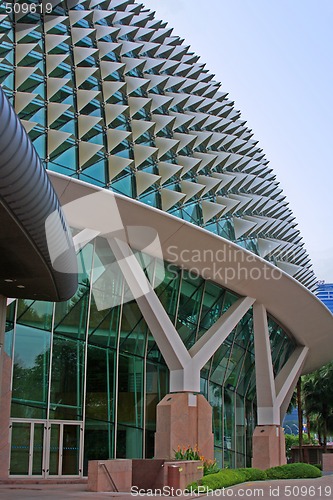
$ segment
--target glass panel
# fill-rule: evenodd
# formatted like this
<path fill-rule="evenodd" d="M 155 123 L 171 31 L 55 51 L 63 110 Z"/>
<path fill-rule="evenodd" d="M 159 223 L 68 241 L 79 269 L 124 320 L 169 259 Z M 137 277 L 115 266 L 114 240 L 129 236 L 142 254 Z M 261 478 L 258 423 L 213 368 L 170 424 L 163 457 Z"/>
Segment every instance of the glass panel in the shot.
<path fill-rule="evenodd" d="M 230 335 L 217 351 L 215 353 L 213 357 L 212 369 L 210 377 L 212 381 L 218 384 L 223 385 L 225 377 L 227 372 L 229 359 L 234 334 L 233 331 Z"/>
<path fill-rule="evenodd" d="M 276 376 L 294 350 L 295 348 L 295 341 L 290 337 L 286 333 L 281 326 L 276 323 L 273 318 L 268 316 L 268 326 L 270 337 L 274 375 Z"/>
<path fill-rule="evenodd" d="M 243 366 L 244 356 L 246 351 L 234 343 L 232 349 L 231 355 L 229 359 L 228 369 L 228 373 L 225 382 L 227 388 L 233 391 L 237 390 L 237 385 L 240 372 Z M 239 329 L 239 325 L 235 328 Z"/>
<path fill-rule="evenodd" d="M 82 404 L 83 396 L 84 362 L 85 351 L 83 342 L 72 340 L 55 335 L 53 342 L 52 369 L 51 376 L 50 413 L 50 418 L 55 419 L 73 419 L 82 420 L 83 410 Z"/>
<path fill-rule="evenodd" d="M 51 424 L 50 441 L 50 446 L 49 451 L 50 449 L 49 462 L 49 475 L 59 475 L 59 467 L 60 445 L 60 424 Z"/>
<path fill-rule="evenodd" d="M 175 316 L 177 308 L 180 281 L 181 275 L 181 271 L 175 266 L 172 264 L 166 262 L 164 267 L 159 260 L 156 263 L 156 276 L 155 283 L 160 283 L 155 287 L 155 292 L 159 298 L 160 301 L 167 312 L 170 318 L 173 323 L 175 322 Z M 162 277 L 163 277 L 163 281 L 161 282 Z"/>
<path fill-rule="evenodd" d="M 79 462 L 80 440 L 80 425 L 69 425 L 63 424 L 63 439 L 62 462 L 62 475 L 79 475 Z"/>
<path fill-rule="evenodd" d="M 30 443 L 30 423 L 13 422 L 12 427 L 11 453 L 10 472 L 11 475 L 28 475 L 29 471 Z"/>
<path fill-rule="evenodd" d="M 119 350 L 125 352 L 130 352 L 137 355 L 144 356 L 145 342 L 147 327 L 146 323 L 136 302 L 134 302 L 124 304 L 123 309 L 120 338 L 120 343 Z"/>
<path fill-rule="evenodd" d="M 77 338 L 83 340 L 85 339 L 89 296 L 89 281 L 93 250 L 93 244 L 87 244 L 78 256 L 78 273 L 79 285 L 76 294 L 69 300 L 65 302 L 57 303 L 55 309 L 55 332 L 60 333 L 69 337 Z"/>
<path fill-rule="evenodd" d="M 119 376 L 118 409 L 118 421 L 119 423 L 117 433 L 117 458 L 142 458 L 142 452 L 143 400 L 143 359 L 126 356 L 121 354 L 119 357 Z"/>
<path fill-rule="evenodd" d="M 224 456 L 224 468 L 234 468 L 234 455 L 232 452 L 235 448 L 235 425 L 234 402 L 234 393 L 225 389 L 224 394 L 224 447 L 225 451 Z"/>
<path fill-rule="evenodd" d="M 222 391 L 222 387 L 216 384 L 209 382 L 209 401 L 212 407 L 213 415 L 213 424 L 214 442 L 215 446 L 222 447 L 223 445 L 223 414 Z"/>
<path fill-rule="evenodd" d="M 122 273 L 116 260 L 106 239 L 102 238 L 96 238 L 96 249 L 94 261 L 93 282 L 92 290 L 91 323 L 92 328 L 98 327 L 105 319 L 110 309 L 118 314 L 117 306 L 123 302 L 122 296 L 123 290 L 123 280 Z M 112 338 L 116 340 L 117 324 L 113 324 L 112 326 L 115 333 Z M 115 346 L 115 340 L 114 343 L 109 342 L 109 346 Z M 112 313 L 112 322 L 116 319 Z M 97 338 L 100 333 L 97 330 Z"/>
<path fill-rule="evenodd" d="M 223 448 L 220 448 L 215 446 L 214 449 L 214 455 L 218 468 L 223 468 L 223 455 L 224 451 Z"/>
<path fill-rule="evenodd" d="M 89 335 L 89 344 L 96 344 L 105 347 L 116 348 L 120 318 L 121 307 L 119 306 L 115 307 L 110 310 L 97 311 L 94 299 L 92 296 L 92 300 L 90 312 Z"/>
<path fill-rule="evenodd" d="M 50 345 L 50 332 L 48 332 L 30 327 L 17 324 L 15 342 L 14 367 L 12 401 L 12 416 L 28 418 L 46 418 L 48 387 L 49 367 Z"/>
<path fill-rule="evenodd" d="M 236 395 L 236 414 L 235 418 L 236 422 L 236 448 L 238 455 L 240 452 L 243 456 L 245 453 L 245 414 L 244 399 L 237 394 Z M 244 464 L 239 466 L 242 467 L 246 465 Z"/>
<path fill-rule="evenodd" d="M 4 350 L 6 354 L 10 357 L 12 357 L 13 340 L 14 332 L 14 321 L 15 313 L 16 301 L 14 301 L 7 307 L 6 314 L 5 339 L 4 340 Z"/>
<path fill-rule="evenodd" d="M 251 465 L 252 455 L 251 450 L 252 452 L 252 439 L 255 426 L 254 417 L 253 405 L 251 401 L 245 399 L 245 406 L 246 416 L 245 414 L 246 422 L 246 455 L 247 453 L 246 460 L 246 467 L 250 467 Z"/>
<path fill-rule="evenodd" d="M 141 429 L 123 425 L 118 425 L 117 434 L 117 458 L 142 458 L 142 440 L 143 430 Z"/>
<path fill-rule="evenodd" d="M 251 378 L 254 368 L 254 354 L 248 350 L 245 353 L 245 355 L 242 370 L 238 381 L 237 392 L 238 393 L 244 396 L 248 385 L 249 379 Z"/>
<path fill-rule="evenodd" d="M 159 401 L 167 394 L 168 386 L 168 369 L 164 366 L 147 362 L 146 369 L 146 458 L 152 458 L 154 455 L 154 435 L 156 428 L 156 407 Z"/>
<path fill-rule="evenodd" d="M 34 426 L 33 454 L 32 471 L 32 475 L 43 475 L 43 457 L 44 435 L 44 424 L 40 423 L 35 423 Z"/>
<path fill-rule="evenodd" d="M 157 362 L 164 363 L 164 359 L 159 349 L 158 348 L 154 338 L 150 332 L 148 332 L 147 345 L 148 345 L 147 350 L 147 359 L 149 359 L 155 362 Z"/>
<path fill-rule="evenodd" d="M 95 420 L 87 419 L 85 427 L 84 463 L 83 474 L 87 476 L 88 470 L 88 460 L 100 460 L 113 458 L 113 451 L 114 443 L 113 445 L 114 428 L 113 424 L 106 422 L 99 422 Z"/>
<path fill-rule="evenodd" d="M 84 340 L 85 339 L 89 294 L 89 287 L 85 285 L 81 284 L 76 293 L 69 301 L 56 304 L 55 315 L 55 326 L 54 331 L 57 333 L 61 333 L 67 336 Z"/>
<path fill-rule="evenodd" d="M 235 453 L 235 466 L 236 468 L 240 468 L 245 467 L 246 460 L 245 459 L 245 455 L 244 455 L 240 453 Z"/>
<path fill-rule="evenodd" d="M 86 417 L 93 420 L 96 420 L 96 424 L 101 421 L 110 422 L 114 420 L 115 383 L 116 379 L 115 351 L 88 345 L 87 359 L 86 406 Z"/>
<path fill-rule="evenodd" d="M 17 319 L 18 323 L 44 330 L 50 330 L 52 317 L 53 303 L 49 302 L 35 301 L 19 300 L 18 306 Z"/>
<path fill-rule="evenodd" d="M 195 342 L 197 327 L 199 320 L 201 301 L 204 288 L 204 282 L 202 278 L 186 271 L 184 271 L 181 286 L 181 290 L 178 316 L 176 326 L 179 334 L 187 348 L 191 347 Z"/>
<path fill-rule="evenodd" d="M 206 282 L 205 289 L 202 306 L 202 311 L 200 321 L 200 329 L 207 329 L 215 323 L 219 318 L 222 314 L 223 303 L 225 292 L 222 288 L 210 282 Z"/>

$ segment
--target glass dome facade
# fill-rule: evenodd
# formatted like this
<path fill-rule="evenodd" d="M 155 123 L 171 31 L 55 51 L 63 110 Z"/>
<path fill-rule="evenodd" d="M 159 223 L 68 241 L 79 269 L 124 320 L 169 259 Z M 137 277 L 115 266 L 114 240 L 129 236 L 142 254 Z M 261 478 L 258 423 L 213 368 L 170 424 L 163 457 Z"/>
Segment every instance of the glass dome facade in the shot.
<path fill-rule="evenodd" d="M 232 241 L 270 261 L 312 289 L 315 279 L 294 218 L 264 154 L 226 93 L 219 90 L 220 84 L 178 36 L 174 36 L 166 23 L 154 18 L 154 13 L 129 0 L 52 0 L 52 13 L 6 13 L 5 4 L 0 6 L 1 26 L 0 81 L 26 128 L 46 168 L 107 188 L 168 212 Z"/>
<path fill-rule="evenodd" d="M 174 215 L 235 243 L 275 264 L 311 289 L 316 281 L 292 214 L 265 156 L 230 99 L 199 59 L 168 26 L 141 5 L 129 0 L 51 0 L 52 13 L 7 13 L 4 4 L 0 4 L 0 82 L 26 129 L 46 169 L 110 190 Z M 152 457 L 157 404 L 168 391 L 168 369 L 135 300 L 99 312 L 94 301 L 94 266 L 104 248 L 102 239 L 97 238 L 82 249 L 78 256 L 80 270 L 78 292 L 68 302 L 58 304 L 26 300 L 13 301 L 8 309 L 5 348 L 13 363 L 11 415 L 11 475 L 42 476 L 46 459 L 50 476 L 86 474 L 88 459 Z M 201 371 L 201 390 L 213 407 L 213 426 L 217 463 L 225 467 L 242 467 L 251 465 L 251 440 L 256 421 L 256 390 L 254 360 L 253 313 L 251 308 Z M 235 293 L 184 269 L 165 262 L 166 275 L 155 292 L 188 349 L 239 298 Z M 273 317 L 267 316 L 274 372 L 278 374 L 297 345 L 294 339 Z M 113 286 L 113 294 L 121 297 L 127 285 L 120 278 Z"/>

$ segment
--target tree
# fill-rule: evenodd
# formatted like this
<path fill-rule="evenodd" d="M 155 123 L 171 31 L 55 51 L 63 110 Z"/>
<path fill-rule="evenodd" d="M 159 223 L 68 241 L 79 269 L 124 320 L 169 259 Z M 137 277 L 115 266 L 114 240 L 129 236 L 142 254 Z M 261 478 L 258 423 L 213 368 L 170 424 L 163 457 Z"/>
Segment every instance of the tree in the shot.
<path fill-rule="evenodd" d="M 297 397 L 298 419 L 298 425 L 299 447 L 299 459 L 301 463 L 303 460 L 303 447 L 302 449 L 303 443 L 303 420 L 302 399 L 302 381 L 301 377 L 300 377 L 297 384 Z"/>
<path fill-rule="evenodd" d="M 324 447 L 324 453 L 327 449 L 327 437 L 329 433 L 333 432 L 333 361 L 318 370 L 304 377 L 303 389 L 304 399 L 304 407 L 308 422 L 314 426 L 314 430 L 318 433 L 319 441 Z"/>

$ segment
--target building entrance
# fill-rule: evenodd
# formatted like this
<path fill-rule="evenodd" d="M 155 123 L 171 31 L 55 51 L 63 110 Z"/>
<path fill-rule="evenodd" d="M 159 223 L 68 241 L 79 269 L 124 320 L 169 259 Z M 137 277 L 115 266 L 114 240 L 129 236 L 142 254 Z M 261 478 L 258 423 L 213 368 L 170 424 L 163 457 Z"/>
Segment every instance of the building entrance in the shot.
<path fill-rule="evenodd" d="M 82 476 L 82 451 L 83 427 L 82 422 L 14 419 L 11 422 L 11 443 L 10 476 L 25 476 L 47 478 L 51 477 L 74 476 Z"/>

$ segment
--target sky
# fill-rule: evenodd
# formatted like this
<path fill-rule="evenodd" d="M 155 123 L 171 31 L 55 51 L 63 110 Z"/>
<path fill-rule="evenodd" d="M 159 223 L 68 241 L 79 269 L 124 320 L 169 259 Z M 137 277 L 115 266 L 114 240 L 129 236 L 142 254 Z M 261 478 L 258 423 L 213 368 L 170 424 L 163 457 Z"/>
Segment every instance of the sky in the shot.
<path fill-rule="evenodd" d="M 242 114 L 270 163 L 294 214 L 318 279 L 333 283 L 333 218 L 331 214 L 333 191 L 333 154 L 333 56 L 333 0 L 142 0 L 145 6 L 156 12 L 156 17 L 168 22 L 169 26 L 174 28 L 173 34 L 185 39 L 185 44 L 191 46 L 191 50 L 201 57 L 199 63 L 206 63 L 206 68 L 215 75 L 215 80 L 222 83 L 221 90 L 226 91 Z"/>

